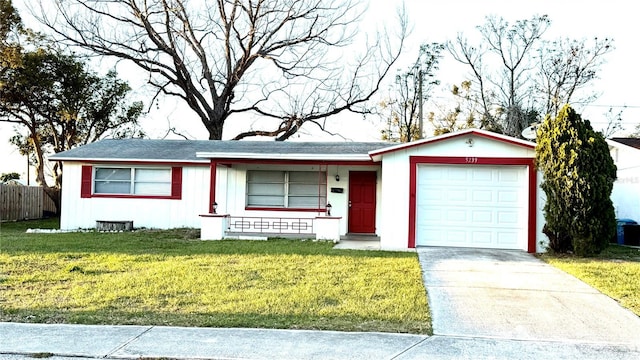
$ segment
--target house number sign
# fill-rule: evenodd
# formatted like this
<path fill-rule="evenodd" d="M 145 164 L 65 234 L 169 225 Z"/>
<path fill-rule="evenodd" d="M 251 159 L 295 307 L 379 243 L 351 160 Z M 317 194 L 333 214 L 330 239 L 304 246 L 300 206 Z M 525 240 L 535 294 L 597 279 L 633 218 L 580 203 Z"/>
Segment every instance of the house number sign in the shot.
<path fill-rule="evenodd" d="M 478 157 L 466 157 L 465 159 L 465 163 L 469 164 L 473 164 L 478 163 Z"/>

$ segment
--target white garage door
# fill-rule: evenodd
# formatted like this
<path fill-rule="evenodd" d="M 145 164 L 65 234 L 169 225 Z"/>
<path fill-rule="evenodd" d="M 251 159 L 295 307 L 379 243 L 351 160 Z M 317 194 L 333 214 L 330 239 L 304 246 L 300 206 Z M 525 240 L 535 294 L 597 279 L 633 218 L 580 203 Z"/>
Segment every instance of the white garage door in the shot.
<path fill-rule="evenodd" d="M 416 237 L 416 245 L 490 248 L 527 250 L 527 188 L 527 166 L 505 166 L 485 165 L 481 166 L 463 165 L 419 165 L 417 182 Z"/>

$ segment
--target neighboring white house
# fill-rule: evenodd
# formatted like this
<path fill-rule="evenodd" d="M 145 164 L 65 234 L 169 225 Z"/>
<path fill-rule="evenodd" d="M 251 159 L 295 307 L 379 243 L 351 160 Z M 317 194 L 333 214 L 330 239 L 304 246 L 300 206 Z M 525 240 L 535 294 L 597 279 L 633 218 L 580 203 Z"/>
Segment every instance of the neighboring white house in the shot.
<path fill-rule="evenodd" d="M 640 139 L 634 138 L 614 138 L 606 140 L 610 149 L 611 155 L 617 168 L 617 178 L 614 184 L 611 196 L 617 219 L 632 219 L 640 224 Z"/>
<path fill-rule="evenodd" d="M 311 236 L 322 231 L 328 218 L 336 224 L 335 237 L 361 234 L 379 236 L 381 249 L 406 249 L 424 245 L 516 249 L 532 252 L 544 251 L 545 236 L 541 232 L 544 221 L 542 215 L 543 199 L 539 184 L 541 179 L 534 167 L 534 143 L 481 130 L 471 129 L 405 144 L 337 142 L 194 141 L 184 140 L 104 140 L 54 155 L 51 160 L 64 162 L 61 229 L 93 228 L 98 220 L 132 220 L 135 227 L 162 228 L 189 227 L 199 228 L 208 216 L 223 222 L 224 227 L 217 237 L 233 236 L 239 233 L 286 234 L 297 236 Z"/>

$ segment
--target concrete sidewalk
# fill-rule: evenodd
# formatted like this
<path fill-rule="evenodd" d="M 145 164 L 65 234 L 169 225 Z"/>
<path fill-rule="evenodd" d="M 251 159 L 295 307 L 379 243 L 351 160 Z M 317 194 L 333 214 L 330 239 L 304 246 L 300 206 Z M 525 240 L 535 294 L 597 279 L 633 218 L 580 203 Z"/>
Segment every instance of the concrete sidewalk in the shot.
<path fill-rule="evenodd" d="M 51 360 L 100 358 L 113 359 L 164 358 L 177 359 L 428 359 L 539 359 L 543 358 L 566 359 L 640 359 L 640 349 L 629 345 L 596 343 L 529 341 L 505 339 L 446 336 L 432 336 L 379 333 L 353 333 L 326 331 L 196 328 L 129 326 L 61 325 L 8 323 L 0 323 L 0 360 L 24 359 L 36 356 L 48 356 Z"/>

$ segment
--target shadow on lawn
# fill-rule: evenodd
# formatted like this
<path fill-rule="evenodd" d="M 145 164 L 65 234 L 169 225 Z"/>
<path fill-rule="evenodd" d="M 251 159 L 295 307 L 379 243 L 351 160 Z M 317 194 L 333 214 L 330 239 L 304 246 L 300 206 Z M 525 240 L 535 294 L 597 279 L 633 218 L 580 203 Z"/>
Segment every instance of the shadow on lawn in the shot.
<path fill-rule="evenodd" d="M 78 232 L 58 233 L 25 233 L 28 228 L 46 228 L 42 225 L 48 225 L 50 229 L 58 227 L 56 219 L 41 221 L 28 221 L 13 223 L 3 223 L 1 228 L 2 236 L 0 252 L 9 254 L 26 253 L 114 253 L 135 255 L 148 254 L 161 254 L 167 256 L 177 256 L 211 254 L 313 255 L 336 256 L 347 256 L 363 258 L 380 257 L 416 257 L 415 253 L 401 252 L 361 250 L 345 250 L 333 249 L 334 243 L 326 241 L 299 240 L 293 239 L 243 240 L 201 241 L 199 229 L 143 230 L 118 233 Z"/>
<path fill-rule="evenodd" d="M 310 313 L 294 314 L 227 313 L 216 312 L 202 313 L 188 313 L 153 311 L 125 311 L 118 309 L 88 311 L 66 310 L 62 311 L 56 308 L 41 308 L 37 309 L 13 309 L 6 312 L 0 317 L 2 321 L 10 322 L 54 324 L 111 325 L 170 326 L 191 327 L 236 328 L 293 329 L 300 330 L 316 330 L 378 332 L 423 334 L 431 334 L 431 325 L 429 320 L 423 319 L 408 319 L 404 318 L 396 321 L 349 315 L 328 317 Z"/>

